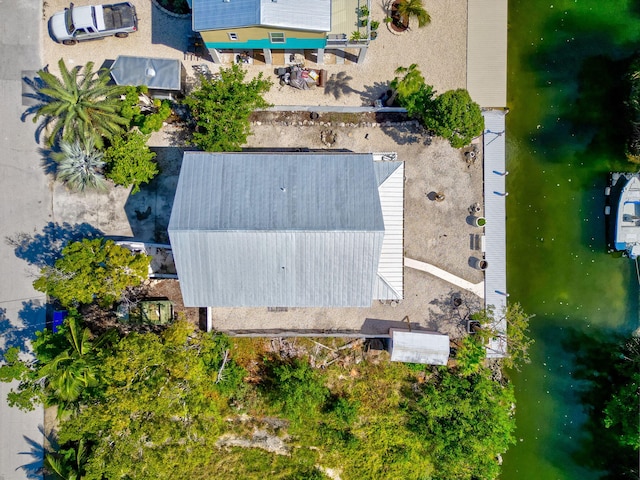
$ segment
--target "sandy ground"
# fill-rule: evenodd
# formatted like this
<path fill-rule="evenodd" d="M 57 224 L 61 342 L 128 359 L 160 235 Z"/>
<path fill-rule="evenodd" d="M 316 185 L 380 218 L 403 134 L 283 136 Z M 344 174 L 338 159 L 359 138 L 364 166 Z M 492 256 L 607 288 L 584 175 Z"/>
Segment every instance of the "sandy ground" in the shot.
<path fill-rule="evenodd" d="M 320 132 L 329 129 L 337 134 L 337 142 L 331 148 L 359 152 L 395 151 L 405 164 L 405 231 L 404 244 L 405 256 L 432 264 L 474 283 L 483 281 L 483 273 L 471 267 L 472 259 L 481 257 L 474 241 L 481 230 L 471 225 L 469 207 L 476 202 L 482 202 L 482 167 L 479 161 L 470 165 L 466 162 L 463 153 L 450 147 L 448 142 L 428 136 L 422 128 L 410 122 L 383 126 L 373 123 L 353 125 L 333 121 L 331 127 L 316 125 L 311 126 L 272 124 L 253 125 L 254 134 L 249 140 L 249 146 L 260 146 L 272 144 L 274 138 L 279 148 L 302 148 L 321 149 Z M 399 303 L 375 301 L 369 309 L 348 308 L 342 309 L 298 308 L 283 312 L 270 312 L 265 309 L 213 308 L 214 324 L 217 328 L 238 331 L 273 330 L 277 332 L 306 330 L 325 333 L 348 330 L 358 330 L 370 334 L 385 334 L 390 327 L 407 328 L 402 321 L 406 316 L 413 326 L 450 334 L 456 338 L 461 335 L 469 308 L 480 308 L 480 299 L 426 273 L 405 268 L 405 299 Z M 444 192 L 446 199 L 440 203 L 430 199 L 431 192 Z M 453 306 L 452 299 L 458 296 L 465 302 L 459 309 Z"/>
<path fill-rule="evenodd" d="M 326 64 L 321 67 L 329 72 L 326 86 L 306 91 L 296 90 L 288 86 L 280 87 L 273 72 L 275 65 L 265 66 L 251 65 L 247 67 L 252 76 L 261 71 L 276 84 L 265 98 L 275 105 L 345 105 L 352 106 L 369 105 L 387 89 L 397 67 L 416 63 L 426 79 L 439 92 L 466 87 L 467 2 L 455 0 L 426 0 L 425 6 L 432 18 L 431 24 L 420 29 L 415 25 L 403 34 L 395 34 L 382 22 L 386 14 L 381 0 L 372 0 L 372 18 L 381 22 L 378 38 L 372 41 L 363 64 L 346 63 L 341 65 Z M 46 0 L 44 9 L 43 24 L 43 59 L 52 71 L 56 71 L 58 59 L 64 58 L 68 66 L 81 65 L 91 60 L 98 66 L 115 59 L 119 54 L 182 59 L 189 75 L 194 75 L 193 65 L 205 63 L 215 72 L 220 67 L 207 59 L 192 60 L 185 56 L 191 27 L 191 18 L 172 18 L 153 5 L 152 0 L 131 0 L 136 7 L 139 20 L 139 31 L 125 39 L 110 38 L 86 42 L 73 46 L 65 46 L 55 43 L 48 34 L 47 20 L 54 13 L 68 7 L 68 0 Z M 79 6 L 100 3 L 95 0 L 75 0 L 74 5 Z"/>
<path fill-rule="evenodd" d="M 337 142 L 330 148 L 361 152 L 398 152 L 398 159 L 405 162 L 405 256 L 432 264 L 473 283 L 481 282 L 484 274 L 471 266 L 480 253 L 477 249 L 477 237 L 482 231 L 469 223 L 469 207 L 482 199 L 482 165 L 480 160 L 468 165 L 462 152 L 451 148 L 446 141 L 431 137 L 414 123 L 393 123 L 331 120 L 324 113 L 315 121 L 267 121 L 254 123 L 247 147 L 324 149 L 320 136 L 323 129 L 337 133 Z M 447 0 L 430 0 L 426 6 L 432 17 L 431 25 L 396 36 L 381 23 L 378 39 L 373 41 L 363 64 L 324 65 L 330 75 L 326 87 L 303 91 L 276 84 L 265 97 L 275 105 L 319 105 L 352 106 L 368 105 L 386 89 L 396 67 L 417 63 L 427 81 L 440 91 L 466 86 L 466 2 Z M 217 329 L 239 332 L 329 332 L 362 331 L 373 334 L 387 333 L 390 326 L 407 327 L 407 320 L 414 326 L 460 336 L 469 310 L 480 308 L 480 299 L 428 274 L 405 268 L 405 299 L 399 303 L 374 302 L 370 309 L 291 309 L 286 312 L 270 312 L 265 309 L 214 309 L 214 325 Z M 139 194 L 130 196 L 128 190 L 117 187 L 106 194 L 70 194 L 59 184 L 55 184 L 53 206 L 55 222 L 89 223 L 108 235 L 133 236 L 141 240 L 167 242 L 166 230 L 184 146 L 178 131 L 168 127 L 151 138 L 163 173 Z M 63 57 L 69 66 L 93 61 L 99 66 L 121 54 L 184 59 L 191 20 L 171 18 L 152 5 L 151 0 L 132 0 L 138 11 L 140 30 L 126 39 L 111 38 L 70 46 L 55 45 L 46 32 L 46 17 L 68 5 L 65 0 L 49 0 L 45 5 L 43 57 L 53 72 L 58 59 Z M 250 75 L 262 71 L 275 81 L 273 66 L 248 66 Z M 192 64 L 206 63 L 214 70 L 219 67 L 205 60 L 184 60 L 188 72 L 192 73 Z M 384 19 L 382 4 L 374 1 L 373 18 Z M 432 192 L 444 192 L 446 197 L 443 202 L 432 201 Z M 453 297 L 461 297 L 464 303 L 458 308 L 453 305 Z M 91 4 L 93 0 L 76 0 L 75 5 Z"/>

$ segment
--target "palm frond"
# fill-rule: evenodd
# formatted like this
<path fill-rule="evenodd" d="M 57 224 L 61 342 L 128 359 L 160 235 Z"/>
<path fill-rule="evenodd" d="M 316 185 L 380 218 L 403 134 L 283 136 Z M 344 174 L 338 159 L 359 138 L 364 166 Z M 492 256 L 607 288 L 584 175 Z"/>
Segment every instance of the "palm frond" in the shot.
<path fill-rule="evenodd" d="M 45 124 L 50 126 L 51 130 L 47 142 L 51 146 L 61 139 L 72 144 L 75 140 L 92 136 L 96 146 L 102 146 L 103 142 L 102 137 L 110 138 L 122 132 L 122 126 L 128 125 L 128 120 L 120 115 L 120 95 L 124 91 L 123 87 L 109 85 L 109 72 L 106 68 L 95 72 L 93 62 L 88 62 L 83 68 L 77 67 L 69 70 L 62 59 L 58 62 L 60 73 L 60 78 L 44 70 L 38 72 L 43 84 L 37 93 L 44 97 L 43 104 L 35 110 L 34 123 L 44 117 Z"/>

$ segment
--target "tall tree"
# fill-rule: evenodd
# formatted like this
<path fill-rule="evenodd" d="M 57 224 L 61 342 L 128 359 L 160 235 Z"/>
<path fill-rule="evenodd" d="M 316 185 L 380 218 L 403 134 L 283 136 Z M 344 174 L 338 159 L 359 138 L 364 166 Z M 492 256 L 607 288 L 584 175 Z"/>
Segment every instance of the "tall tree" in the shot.
<path fill-rule="evenodd" d="M 396 98 L 406 98 L 418 92 L 425 82 L 424 78 L 417 66 L 417 64 L 412 64 L 408 67 L 398 67 L 395 71 L 395 78 L 391 81 L 390 86 L 393 92 L 388 102 L 389 106 L 393 104 Z"/>
<path fill-rule="evenodd" d="M 52 475 L 57 479 L 62 480 L 82 480 L 84 477 L 84 465 L 86 461 L 88 451 L 84 441 L 80 440 L 75 446 L 58 451 L 58 452 L 45 455 L 44 464 L 46 472 Z"/>
<path fill-rule="evenodd" d="M 61 151 L 53 154 L 53 158 L 57 163 L 57 178 L 66 184 L 70 189 L 81 192 L 90 189 L 102 191 L 107 190 L 107 183 L 101 171 L 105 165 L 103 158 L 103 153 L 95 149 L 93 137 L 90 137 L 84 142 L 77 139 L 70 143 L 64 140 L 60 144 Z"/>
<path fill-rule="evenodd" d="M 437 135 L 448 139 L 454 148 L 460 148 L 471 143 L 472 139 L 482 133 L 484 126 L 484 121 L 479 105 L 472 100 L 467 90 L 462 89 L 448 91 L 437 97 L 423 115 L 423 121 L 426 126 L 434 131 Z"/>
<path fill-rule="evenodd" d="M 46 364 L 42 365 L 40 372 L 47 380 L 47 387 L 52 400 L 58 403 L 60 412 L 69 405 L 77 401 L 85 390 L 98 385 L 97 366 L 89 329 L 82 327 L 80 319 L 76 315 L 72 315 L 68 317 L 64 336 L 68 343 L 65 349 Z"/>
<path fill-rule="evenodd" d="M 423 76 L 415 63 L 407 67 L 398 67 L 395 72 L 396 77 L 391 81 L 390 86 L 393 92 L 387 103 L 392 106 L 396 99 L 400 105 L 407 109 L 407 113 L 412 117 L 421 118 L 425 111 L 429 108 L 435 94 L 432 86 L 426 84 Z"/>
<path fill-rule="evenodd" d="M 53 268 L 47 266 L 41 270 L 41 276 L 34 281 L 34 288 L 58 299 L 62 305 L 69 306 L 91 303 L 95 300 L 103 306 L 110 306 L 122 295 L 127 288 L 139 285 L 148 278 L 148 269 L 151 258 L 144 254 L 134 254 L 129 250 L 103 238 L 98 238 L 69 243 L 62 251 L 62 257 L 56 261 Z"/>
<path fill-rule="evenodd" d="M 535 315 L 527 314 L 519 303 L 509 303 L 497 312 L 493 305 L 472 315 L 472 319 L 479 322 L 481 327 L 476 333 L 484 345 L 492 338 L 497 339 L 506 343 L 508 356 L 503 359 L 503 366 L 519 370 L 522 364 L 531 363 L 528 351 L 534 340 L 529 337 L 529 322 Z M 506 324 L 506 331 L 499 327 Z"/>
<path fill-rule="evenodd" d="M 211 79 L 201 76 L 202 85 L 183 101 L 190 109 L 197 126 L 192 138 L 192 143 L 206 151 L 218 152 L 229 151 L 239 151 L 250 133 L 249 115 L 256 109 L 269 107 L 271 105 L 261 96 L 270 89 L 272 82 L 261 73 L 249 81 L 245 81 L 246 73 L 239 65 L 234 65 L 229 69 L 220 69 L 220 79 Z"/>
<path fill-rule="evenodd" d="M 125 91 L 122 87 L 109 85 L 110 77 L 107 68 L 94 73 L 93 62 L 88 62 L 83 69 L 79 67 L 69 70 L 61 58 L 58 63 L 60 71 L 61 79 L 46 70 L 37 71 L 44 84 L 38 88 L 38 93 L 48 99 L 38 108 L 34 119 L 34 123 L 43 117 L 47 125 L 51 127 L 47 141 L 50 147 L 60 140 L 72 143 L 76 140 L 83 141 L 91 137 L 98 148 L 103 147 L 103 137 L 109 139 L 121 133 L 129 121 L 120 115 L 121 102 L 120 95 Z"/>
<path fill-rule="evenodd" d="M 25 410 L 32 410 L 36 404 L 58 407 L 58 415 L 77 409 L 80 403 L 96 393 L 92 390 L 100 384 L 96 345 L 101 346 L 110 339 L 110 335 L 106 335 L 94 342 L 88 329 L 83 327 L 81 319 L 76 312 L 71 312 L 64 325 L 57 334 L 47 330 L 38 333 L 33 344 L 34 360 L 21 360 L 18 348 L 11 349 L 5 356 L 5 364 L 0 369 L 0 381 L 7 382 L 17 380 L 19 384 L 16 390 L 12 390 L 8 396 L 9 404 Z"/>

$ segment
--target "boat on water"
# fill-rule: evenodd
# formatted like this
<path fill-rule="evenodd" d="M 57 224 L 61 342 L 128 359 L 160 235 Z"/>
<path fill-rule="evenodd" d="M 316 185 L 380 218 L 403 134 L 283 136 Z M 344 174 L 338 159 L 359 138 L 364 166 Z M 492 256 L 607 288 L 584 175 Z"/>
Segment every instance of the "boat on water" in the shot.
<path fill-rule="evenodd" d="M 640 254 L 640 173 L 612 172 L 609 176 L 609 180 L 605 192 L 605 213 L 607 244 L 609 252 L 620 252 L 632 259 L 636 259 Z"/>

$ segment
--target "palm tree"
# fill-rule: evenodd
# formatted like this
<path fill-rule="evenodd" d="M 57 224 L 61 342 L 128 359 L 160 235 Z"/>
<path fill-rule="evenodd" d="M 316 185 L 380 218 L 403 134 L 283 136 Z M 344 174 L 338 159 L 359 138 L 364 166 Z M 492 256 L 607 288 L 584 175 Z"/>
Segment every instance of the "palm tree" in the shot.
<path fill-rule="evenodd" d="M 93 355 L 94 345 L 91 339 L 91 334 L 88 328 L 83 329 L 79 321 L 73 316 L 69 316 L 66 323 L 67 329 L 64 335 L 69 345 L 61 352 L 42 368 L 41 372 L 46 380 L 46 387 L 51 403 L 57 403 L 59 416 L 67 410 L 68 406 L 73 405 L 87 388 L 95 387 L 99 384 L 98 369 Z"/>
<path fill-rule="evenodd" d="M 424 8 L 422 0 L 401 0 L 395 4 L 396 14 L 402 19 L 407 21 L 411 18 L 415 18 L 418 22 L 418 27 L 421 28 L 430 23 L 431 19 L 429 13 Z"/>
<path fill-rule="evenodd" d="M 58 64 L 62 79 L 44 70 L 37 71 L 44 84 L 38 87 L 38 94 L 44 98 L 44 103 L 37 108 L 34 123 L 42 116 L 45 120 L 45 125 L 52 127 L 46 143 L 50 146 L 54 145 L 59 139 L 69 142 L 79 139 L 93 138 L 94 144 L 100 149 L 103 145 L 103 137 L 110 138 L 122 132 L 123 128 L 129 121 L 120 115 L 121 102 L 120 96 L 125 90 L 121 87 L 108 84 L 110 78 L 108 69 L 103 69 L 98 72 L 93 72 L 93 62 L 87 62 L 82 73 L 81 68 L 77 67 L 69 71 L 61 58 Z"/>
<path fill-rule="evenodd" d="M 408 67 L 398 67 L 394 72 L 396 76 L 390 84 L 393 92 L 387 104 L 390 106 L 395 102 L 396 97 L 407 97 L 419 91 L 425 84 L 425 80 L 417 66 L 417 64 L 412 64 Z"/>
<path fill-rule="evenodd" d="M 108 185 L 102 172 L 105 165 L 103 158 L 103 153 L 95 149 L 93 142 L 93 137 L 89 137 L 84 145 L 78 138 L 72 143 L 63 140 L 60 145 L 61 151 L 53 154 L 53 158 L 57 161 L 57 178 L 63 182 L 70 188 L 77 191 L 83 191 L 86 189 L 93 189 L 101 191 L 106 190 Z"/>
<path fill-rule="evenodd" d="M 84 475 L 84 469 L 88 454 L 87 448 L 85 447 L 84 440 L 80 440 L 76 448 L 71 448 L 55 454 L 46 454 L 44 461 L 46 471 L 57 479 L 62 480 L 81 480 Z"/>

